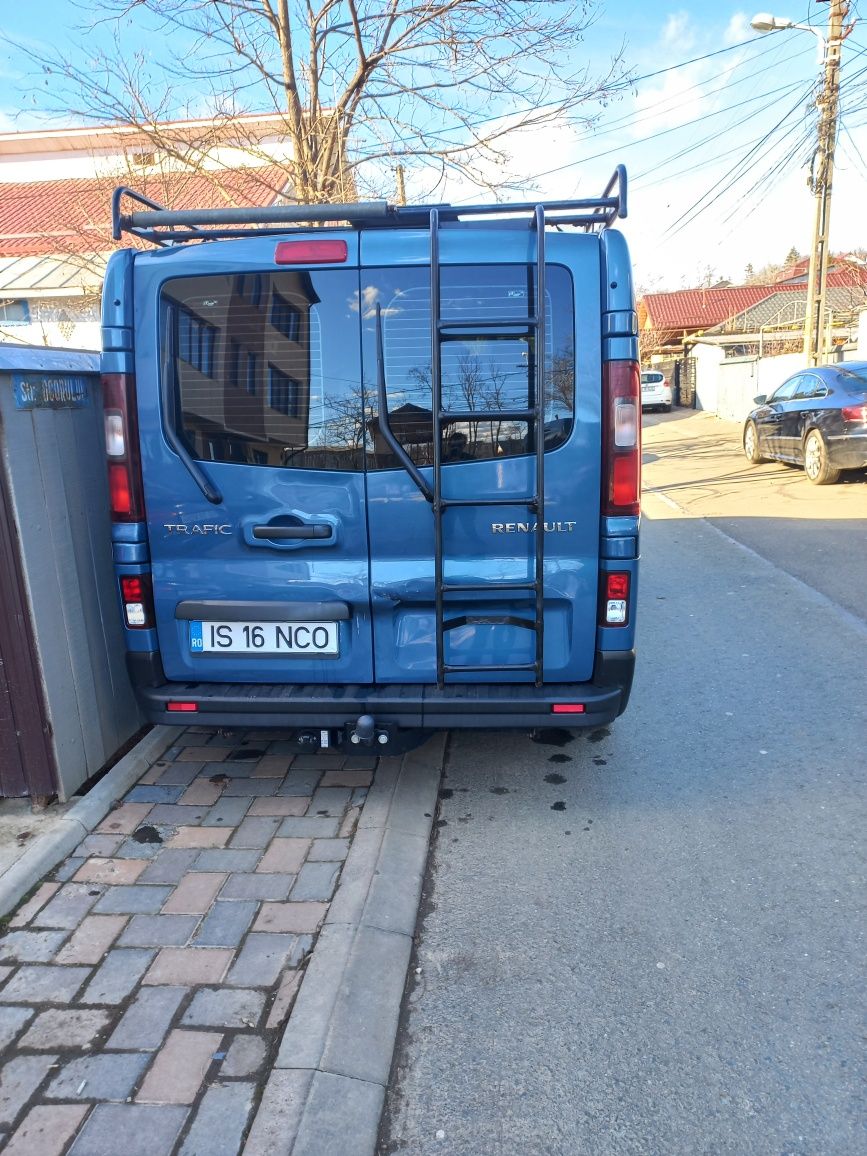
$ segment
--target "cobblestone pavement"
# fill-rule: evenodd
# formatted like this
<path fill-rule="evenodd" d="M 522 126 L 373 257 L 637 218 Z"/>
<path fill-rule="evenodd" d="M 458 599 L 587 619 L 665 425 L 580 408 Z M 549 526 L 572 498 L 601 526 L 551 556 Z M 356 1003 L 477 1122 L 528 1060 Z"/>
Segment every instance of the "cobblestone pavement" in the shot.
<path fill-rule="evenodd" d="M 324 754 L 296 755 L 276 731 L 219 733 L 191 726 L 12 918 L 0 943 L 0 1144 L 5 1156 L 234 1156 L 241 1148 L 317 932 L 328 910 L 377 760 Z"/>

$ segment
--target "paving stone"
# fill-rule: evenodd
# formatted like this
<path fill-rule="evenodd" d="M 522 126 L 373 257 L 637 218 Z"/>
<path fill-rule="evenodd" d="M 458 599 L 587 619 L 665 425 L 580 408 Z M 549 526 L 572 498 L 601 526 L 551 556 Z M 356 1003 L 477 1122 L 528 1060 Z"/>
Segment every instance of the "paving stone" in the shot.
<path fill-rule="evenodd" d="M 222 751 L 219 747 L 207 746 L 186 746 L 177 754 L 176 762 L 183 762 L 188 761 L 195 762 L 220 762 L 228 755 L 228 748 Z"/>
<path fill-rule="evenodd" d="M 65 930 L 46 930 L 40 931 L 19 930 L 8 933 L 0 942 L 0 959 L 9 962 L 49 962 L 69 933 Z"/>
<path fill-rule="evenodd" d="M 202 764 L 195 761 L 176 761 L 168 765 L 160 775 L 157 781 L 158 786 L 180 786 L 186 788 L 198 775 Z"/>
<path fill-rule="evenodd" d="M 125 838 L 124 834 L 93 833 L 87 836 L 76 848 L 74 854 L 85 858 L 91 856 L 110 857 L 114 855 Z"/>
<path fill-rule="evenodd" d="M 288 771 L 292 760 L 292 756 L 268 754 L 259 759 L 253 772 L 255 777 L 276 777 L 283 778 Z"/>
<path fill-rule="evenodd" d="M 257 905 L 256 901 L 232 900 L 221 900 L 217 901 L 203 921 L 195 937 L 194 941 L 197 946 L 217 946 L 234 947 L 238 945 L 246 932 L 256 913 Z"/>
<path fill-rule="evenodd" d="M 54 895 L 60 887 L 60 882 L 44 882 L 24 905 L 18 908 L 9 921 L 9 926 L 13 928 L 26 926 Z"/>
<path fill-rule="evenodd" d="M 308 755 L 296 755 L 292 765 L 292 771 L 318 771 L 322 772 L 341 769 L 345 761 L 343 755 L 334 755 L 316 754 Z"/>
<path fill-rule="evenodd" d="M 254 926 L 255 932 L 290 932 L 296 934 L 311 934 L 316 932 L 327 914 L 329 904 L 316 902 L 290 902 L 283 903 L 264 903 Z"/>
<path fill-rule="evenodd" d="M 290 817 L 284 820 L 278 831 L 279 837 L 333 838 L 337 837 L 340 825 L 340 818 L 314 817 L 307 816 L 303 817 Z"/>
<path fill-rule="evenodd" d="M 310 796 L 302 795 L 278 796 L 254 798 L 248 812 L 248 816 L 270 816 L 277 817 L 300 816 L 305 814 L 309 806 Z"/>
<path fill-rule="evenodd" d="M 181 1002 L 188 993 L 185 987 L 172 986 L 142 987 L 124 1014 L 117 1027 L 104 1046 L 108 1049 L 117 1049 L 131 1051 L 153 1051 L 159 1047 Z"/>
<path fill-rule="evenodd" d="M 199 921 L 198 917 L 171 914 L 167 915 L 134 915 L 119 941 L 119 946 L 128 946 L 145 947 L 178 946 L 187 942 L 193 933 Z"/>
<path fill-rule="evenodd" d="M 297 873 L 303 864 L 311 844 L 310 839 L 300 838 L 274 838 L 258 865 L 256 869 L 258 873 L 266 874 L 283 872 L 290 873 Z"/>
<path fill-rule="evenodd" d="M 94 912 L 100 914 L 154 914 L 158 912 L 172 892 L 172 887 L 168 885 L 153 885 L 136 884 L 110 887 L 94 906 Z"/>
<path fill-rule="evenodd" d="M 219 777 L 230 779 L 251 779 L 251 772 L 254 765 L 253 761 L 225 760 L 226 761 L 205 763 L 201 768 L 200 775 L 209 779 Z"/>
<path fill-rule="evenodd" d="M 84 859 L 78 856 L 70 856 L 57 867 L 54 872 L 54 879 L 62 883 L 68 882 L 83 863 Z"/>
<path fill-rule="evenodd" d="M 129 1156 L 161 1156 L 172 1151 L 188 1113 L 186 1107 L 127 1104 L 104 1104 L 94 1108 L 67 1156 Z"/>
<path fill-rule="evenodd" d="M 228 755 L 228 760 L 233 762 L 244 761 L 248 763 L 257 763 L 260 759 L 266 755 L 266 747 L 260 743 L 251 742 L 246 740 L 237 747 L 231 750 Z"/>
<path fill-rule="evenodd" d="M 273 837 L 280 822 L 278 817 L 251 817 L 247 815 L 232 835 L 231 846 L 235 848 L 265 848 Z"/>
<path fill-rule="evenodd" d="M 124 802 L 121 806 L 111 811 L 95 830 L 99 833 L 118 834 L 131 834 L 144 820 L 152 810 L 152 804 L 145 802 Z"/>
<path fill-rule="evenodd" d="M 154 828 L 160 835 L 160 839 L 155 842 L 141 842 L 132 837 L 125 840 L 117 849 L 114 854 L 115 858 L 145 859 L 154 860 L 160 852 L 167 837 L 173 832 L 173 828 L 162 825 L 158 828 Z"/>
<path fill-rule="evenodd" d="M 92 970 L 86 967 L 68 967 L 33 965 L 26 965 L 21 967 L 0 992 L 0 1003 L 57 1003 L 70 1002 Z"/>
<path fill-rule="evenodd" d="M 194 872 L 184 877 L 174 890 L 162 909 L 164 913 L 201 915 L 207 912 L 227 877 L 225 873 Z"/>
<path fill-rule="evenodd" d="M 88 1104 L 73 1105 L 41 1105 L 31 1108 L 4 1150 L 5 1156 L 59 1156 L 80 1125 L 88 1110 Z"/>
<path fill-rule="evenodd" d="M 138 781 L 139 785 L 149 785 L 157 782 L 161 774 L 169 764 L 165 760 L 160 760 L 141 775 Z"/>
<path fill-rule="evenodd" d="M 250 800 L 246 798 L 232 798 L 222 797 L 215 805 L 208 810 L 202 821 L 202 826 L 217 826 L 224 825 L 234 827 L 240 823 L 250 806 Z"/>
<path fill-rule="evenodd" d="M 0 986 L 14 971 L 14 966 L 8 965 L 0 965 Z"/>
<path fill-rule="evenodd" d="M 230 899 L 281 900 L 287 898 L 295 879 L 295 875 L 283 873 L 268 874 L 262 873 L 237 873 L 230 875 L 221 892 L 221 899 Z"/>
<path fill-rule="evenodd" d="M 95 1039 L 106 1026 L 111 1014 L 105 1009 L 61 1009 L 53 1008 L 40 1013 L 19 1042 L 18 1047 L 39 1050 L 89 1049 Z"/>
<path fill-rule="evenodd" d="M 361 811 L 361 806 L 351 808 L 347 812 L 342 821 L 338 833 L 339 838 L 351 838 L 356 827 Z"/>
<path fill-rule="evenodd" d="M 150 1060 L 150 1056 L 146 1054 L 122 1053 L 100 1054 L 77 1058 L 68 1062 L 49 1085 L 45 1093 L 46 1098 L 65 1100 L 103 1100 L 122 1101 L 128 1098 Z"/>
<path fill-rule="evenodd" d="M 197 804 L 209 807 L 218 801 L 222 793 L 222 787 L 205 779 L 198 778 L 193 781 L 178 801 L 179 805 L 188 805 Z"/>
<path fill-rule="evenodd" d="M 297 1070 L 281 1069 L 270 1073 L 245 1146 L 244 1156 L 284 1156 L 291 1151 L 311 1088 L 314 1074 L 312 1070 Z M 346 1152 L 347 1146 L 345 1141 L 330 1152 Z"/>
<path fill-rule="evenodd" d="M 215 871 L 238 872 L 252 871 L 256 866 L 261 856 L 261 850 L 247 850 L 220 848 L 200 851 L 195 861 L 195 870 L 202 871 Z"/>
<path fill-rule="evenodd" d="M 196 825 L 200 824 L 210 809 L 209 805 L 203 804 L 195 805 L 179 803 L 175 804 L 157 804 L 148 820 L 156 824 L 175 827 L 183 825 Z"/>
<path fill-rule="evenodd" d="M 232 778 L 224 788 L 224 798 L 239 797 L 254 797 L 271 796 L 276 794 L 281 783 L 281 779 L 273 778 Z"/>
<path fill-rule="evenodd" d="M 56 962 L 62 964 L 96 964 L 100 962 L 126 924 L 127 915 L 99 915 L 93 914 L 85 917 L 66 945 L 57 953 Z"/>
<path fill-rule="evenodd" d="M 338 862 L 344 860 L 349 852 L 350 842 L 349 838 L 335 838 L 333 839 L 320 839 L 314 840 L 307 857 L 308 863 L 319 862 Z"/>
<path fill-rule="evenodd" d="M 240 1150 L 244 1132 L 252 1107 L 254 1087 L 251 1083 L 213 1084 L 205 1094 L 189 1131 L 180 1150 L 180 1156 L 235 1156 Z"/>
<path fill-rule="evenodd" d="M 267 1044 L 261 1036 L 250 1034 L 238 1034 L 233 1040 L 227 1052 L 226 1057 L 221 1066 L 220 1073 L 222 1077 L 237 1078 L 243 1078 L 251 1076 L 258 1072 L 264 1063 L 267 1053 Z"/>
<path fill-rule="evenodd" d="M 11 1124 L 34 1093 L 57 1059 L 57 1055 L 47 1054 L 32 1056 L 18 1056 L 10 1060 L 0 1072 L 0 1124 Z"/>
<path fill-rule="evenodd" d="M 149 785 L 140 785 L 133 788 L 125 797 L 125 801 L 129 803 L 171 804 L 176 802 L 183 792 L 183 786 L 175 786 L 155 784 Z"/>
<path fill-rule="evenodd" d="M 219 983 L 223 978 L 231 962 L 233 954 L 232 949 L 208 947 L 193 947 L 185 948 L 169 947 L 161 950 L 142 982 L 147 985 L 162 985 L 167 984 L 193 986 L 198 984 Z"/>
<path fill-rule="evenodd" d="M 302 867 L 291 893 L 291 900 L 308 901 L 329 901 L 333 895 L 341 867 L 340 863 L 330 862 L 308 862 Z"/>
<path fill-rule="evenodd" d="M 190 1104 L 195 1099 L 205 1075 L 222 1040 L 222 1033 L 192 1031 L 175 1029 L 171 1032 L 157 1056 L 136 1097 L 137 1102 L 169 1104 Z"/>
<path fill-rule="evenodd" d="M 80 882 L 111 884 L 133 884 L 149 864 L 146 859 L 127 859 L 91 857 L 79 868 L 74 877 L 75 881 Z"/>
<path fill-rule="evenodd" d="M 351 797 L 351 788 L 345 787 L 320 787 L 313 794 L 309 810 L 310 816 L 326 816 L 338 819 L 342 817 Z"/>
<path fill-rule="evenodd" d="M 167 843 L 167 847 L 196 848 L 205 848 L 224 847 L 232 833 L 231 828 L 188 826 L 179 828 Z"/>
<path fill-rule="evenodd" d="M 289 1015 L 299 988 L 302 976 L 302 971 L 293 969 L 284 972 L 265 1025 L 266 1030 L 271 1030 L 282 1025 Z"/>
<path fill-rule="evenodd" d="M 200 853 L 197 849 L 167 849 L 163 848 L 156 859 L 140 877 L 141 884 L 178 884 L 191 868 Z"/>
<path fill-rule="evenodd" d="M 297 955 L 299 950 L 298 937 L 291 934 L 263 933 L 250 933 L 247 938 L 225 982 L 232 986 L 247 987 L 270 986 L 275 983 L 280 973 L 287 965 L 290 959 Z"/>
<path fill-rule="evenodd" d="M 323 776 L 320 784 L 322 788 L 341 787 L 355 788 L 369 786 L 373 780 L 373 772 L 361 770 L 344 770 L 327 772 Z"/>
<path fill-rule="evenodd" d="M 103 893 L 104 887 L 75 883 L 66 883 L 46 905 L 39 914 L 38 921 L 39 926 L 73 929 L 77 926 Z"/>
<path fill-rule="evenodd" d="M 85 1004 L 105 1004 L 114 1005 L 124 1001 L 137 984 L 155 955 L 154 950 L 140 949 L 114 949 L 107 956 L 80 997 L 79 1002 Z"/>
<path fill-rule="evenodd" d="M 319 771 L 297 771 L 293 768 L 281 784 L 277 792 L 277 796 L 298 796 L 311 797 L 318 785 L 322 776 Z"/>
<path fill-rule="evenodd" d="M 197 992 L 182 1018 L 181 1023 L 185 1026 L 235 1028 L 255 1028 L 260 1020 L 265 1002 L 265 994 L 259 991 L 235 988 L 205 988 Z"/>
<path fill-rule="evenodd" d="M 0 1008 L 0 1053 L 4 1052 L 15 1037 L 29 1021 L 35 1013 L 34 1009 L 23 1007 L 8 1006 Z"/>
<path fill-rule="evenodd" d="M 378 763 L 378 758 L 374 756 L 356 756 L 346 758 L 344 765 L 343 770 L 348 772 L 359 771 L 364 771 L 373 772 L 377 769 Z"/>

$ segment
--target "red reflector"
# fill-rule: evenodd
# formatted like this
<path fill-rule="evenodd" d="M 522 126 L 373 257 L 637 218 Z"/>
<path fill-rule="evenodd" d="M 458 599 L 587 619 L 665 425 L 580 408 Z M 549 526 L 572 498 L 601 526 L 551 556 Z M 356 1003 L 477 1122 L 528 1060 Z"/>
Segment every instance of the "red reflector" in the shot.
<path fill-rule="evenodd" d="M 113 463 L 109 465 L 109 491 L 111 511 L 116 515 L 129 515 L 132 509 L 132 496 L 128 468 L 126 464 Z"/>
<path fill-rule="evenodd" d="M 333 239 L 332 240 L 286 241 L 277 244 L 275 254 L 275 264 L 310 264 L 341 263 L 347 261 L 348 251 L 347 241 Z"/>
<path fill-rule="evenodd" d="M 552 705 L 552 713 L 557 714 L 581 714 L 585 712 L 585 705 L 580 703 L 559 703 Z"/>
<path fill-rule="evenodd" d="M 617 573 L 609 573 L 606 577 L 606 595 L 608 599 L 628 599 L 629 595 L 629 572 L 619 572 Z"/>
<path fill-rule="evenodd" d="M 166 706 L 167 711 L 181 713 L 190 713 L 199 711 L 197 703 L 191 702 L 187 702 L 169 701 Z"/>
<path fill-rule="evenodd" d="M 121 576 L 120 583 L 124 602 L 143 602 L 145 597 L 145 585 L 140 576 Z"/>

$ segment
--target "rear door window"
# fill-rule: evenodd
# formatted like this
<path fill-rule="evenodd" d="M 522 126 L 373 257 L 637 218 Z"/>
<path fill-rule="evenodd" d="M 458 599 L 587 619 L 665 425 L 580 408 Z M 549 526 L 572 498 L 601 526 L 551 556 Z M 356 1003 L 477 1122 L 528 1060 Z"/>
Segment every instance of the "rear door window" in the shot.
<path fill-rule="evenodd" d="M 521 265 L 445 266 L 441 267 L 441 316 L 444 321 L 514 320 L 514 327 L 495 331 L 450 330 L 441 347 L 442 407 L 455 411 L 503 412 L 530 408 L 534 401 L 537 348 L 534 334 L 519 323 L 536 313 L 535 267 Z M 429 268 L 420 267 L 364 269 L 359 301 L 367 379 L 375 376 L 376 309 L 379 305 L 383 336 L 384 365 L 391 429 L 417 466 L 433 464 L 433 439 Z M 544 357 L 544 424 L 546 449 L 553 449 L 567 441 L 573 424 L 575 368 L 573 292 L 571 274 L 562 266 L 546 266 L 546 327 Z M 446 464 L 520 455 L 532 451 L 531 423 L 493 418 L 443 424 L 442 462 Z M 398 464 L 379 431 L 378 414 L 367 420 L 370 450 L 369 469 L 392 468 Z M 370 404 L 376 404 L 375 381 L 366 381 Z"/>
<path fill-rule="evenodd" d="M 201 460 L 308 469 L 363 470 L 364 424 L 361 384 L 358 378 L 358 272 L 352 269 L 328 269 L 171 279 L 163 288 L 163 333 L 172 333 L 172 373 L 178 429 L 193 456 Z"/>

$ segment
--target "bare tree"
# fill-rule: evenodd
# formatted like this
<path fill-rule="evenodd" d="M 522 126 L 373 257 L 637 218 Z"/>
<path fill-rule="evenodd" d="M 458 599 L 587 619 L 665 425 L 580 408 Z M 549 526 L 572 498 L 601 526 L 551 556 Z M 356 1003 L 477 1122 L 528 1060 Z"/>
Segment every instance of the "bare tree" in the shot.
<path fill-rule="evenodd" d="M 32 88 L 41 111 L 82 121 L 136 126 L 164 154 L 186 163 L 210 148 L 207 140 L 183 146 L 164 140 L 161 125 L 184 116 L 201 119 L 204 106 L 221 143 L 234 128 L 243 135 L 239 114 L 277 113 L 281 135 L 290 143 L 292 196 L 301 202 L 350 200 L 359 192 L 381 192 L 396 166 L 425 171 L 431 186 L 455 172 L 483 187 L 504 189 L 516 183 L 508 171 L 509 135 L 548 124 L 587 123 L 595 106 L 626 90 L 621 53 L 602 63 L 596 75 L 580 56 L 580 42 L 595 19 L 596 1 L 463 0 L 80 0 L 82 42 L 46 53 L 24 45 L 15 46 L 51 83 Z"/>

